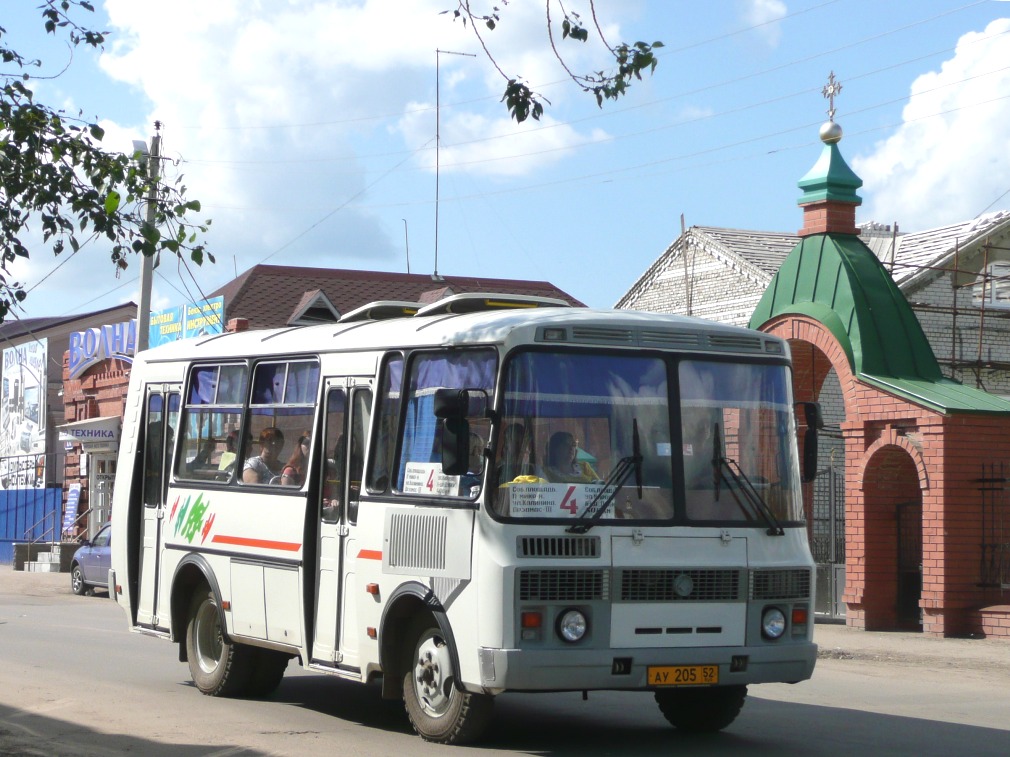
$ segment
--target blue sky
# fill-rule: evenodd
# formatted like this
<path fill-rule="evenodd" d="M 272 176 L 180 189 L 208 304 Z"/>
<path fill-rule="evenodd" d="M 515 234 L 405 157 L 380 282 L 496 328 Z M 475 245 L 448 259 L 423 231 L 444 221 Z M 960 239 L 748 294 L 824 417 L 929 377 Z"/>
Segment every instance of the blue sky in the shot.
<path fill-rule="evenodd" d="M 213 224 L 205 240 L 218 262 L 201 268 L 164 259 L 155 277 L 155 309 L 199 298 L 257 263 L 401 271 L 417 273 L 433 273 L 436 265 L 436 56 L 439 63 L 438 273 L 547 280 L 594 307 L 611 307 L 679 234 L 682 223 L 790 232 L 801 226 L 796 183 L 819 157 L 818 127 L 827 119 L 822 90 L 832 70 L 842 84 L 835 117 L 845 131 L 841 152 L 864 181 L 857 221 L 898 222 L 903 231 L 925 230 L 1010 205 L 1010 2 L 954 0 L 596 0 L 597 14 L 609 41 L 663 40 L 657 72 L 602 108 L 571 84 L 549 50 L 542 2 L 515 0 L 503 7 L 499 27 L 483 37 L 504 71 L 521 75 L 552 102 L 542 121 L 515 125 L 499 101 L 504 84 L 469 29 L 441 14 L 453 0 L 285 0 L 99 0 L 81 20 L 111 32 L 103 52 L 74 51 L 43 33 L 34 2 L 19 0 L 2 21 L 12 47 L 44 58 L 41 74 L 61 76 L 34 82 L 37 98 L 103 124 L 108 148 L 130 152 L 133 138 L 148 140 L 160 119 L 169 176 L 179 175 Z M 94 243 L 66 262 L 41 251 L 9 274 L 33 288 L 21 317 L 81 313 L 137 299 L 137 264 L 117 279 L 106 250 Z M 607 66 L 601 44 L 591 37 L 585 45 L 564 44 L 572 68 L 585 71 Z M 571 0 L 565 6 L 588 13 L 588 2 Z M 476 58 L 436 53 L 436 49 L 478 54 Z"/>

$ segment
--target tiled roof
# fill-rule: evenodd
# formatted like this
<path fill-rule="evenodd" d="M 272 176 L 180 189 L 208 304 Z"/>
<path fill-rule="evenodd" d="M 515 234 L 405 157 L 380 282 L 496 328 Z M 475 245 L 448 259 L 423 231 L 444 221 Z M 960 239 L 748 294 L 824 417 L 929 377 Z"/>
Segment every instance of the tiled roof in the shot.
<path fill-rule="evenodd" d="M 224 296 L 225 319 L 248 318 L 250 329 L 284 326 L 307 291 L 321 290 L 341 314 L 377 300 L 434 301 L 446 295 L 473 292 L 507 293 L 560 298 L 578 306 L 584 304 L 548 282 L 459 276 L 442 276 L 437 280 L 426 274 L 408 274 L 372 271 L 264 265 L 256 265 L 208 296 Z"/>

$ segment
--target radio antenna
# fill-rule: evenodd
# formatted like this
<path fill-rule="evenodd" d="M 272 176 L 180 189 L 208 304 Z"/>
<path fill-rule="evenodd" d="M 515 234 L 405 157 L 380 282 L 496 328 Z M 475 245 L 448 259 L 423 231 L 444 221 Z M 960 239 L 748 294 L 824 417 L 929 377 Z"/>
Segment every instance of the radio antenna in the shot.
<path fill-rule="evenodd" d="M 439 280 L 438 267 L 438 242 L 439 220 L 439 194 L 440 172 L 440 67 L 440 54 L 448 54 L 469 57 L 476 57 L 476 54 L 436 49 L 436 152 L 436 172 L 435 205 L 434 260 L 433 280 Z"/>

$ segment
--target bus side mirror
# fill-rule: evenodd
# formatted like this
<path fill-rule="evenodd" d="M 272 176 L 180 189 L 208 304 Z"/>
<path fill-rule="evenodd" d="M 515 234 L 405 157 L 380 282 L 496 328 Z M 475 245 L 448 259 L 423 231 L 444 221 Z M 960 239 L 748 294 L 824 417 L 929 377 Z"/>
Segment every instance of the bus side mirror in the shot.
<path fill-rule="evenodd" d="M 448 417 L 442 419 L 442 433 L 441 437 L 442 457 L 442 470 L 444 474 L 453 476 L 466 474 L 469 466 L 469 439 L 470 435 L 469 424 L 465 417 Z"/>
<path fill-rule="evenodd" d="M 433 405 L 435 416 L 443 419 L 460 418 L 487 417 L 489 404 L 487 392 L 480 389 L 464 389 L 438 388 L 435 392 Z"/>
<path fill-rule="evenodd" d="M 816 479 L 818 460 L 818 431 L 823 428 L 823 419 L 819 403 L 811 402 L 796 403 L 803 406 L 806 429 L 803 442 L 801 479 L 803 483 L 808 483 Z"/>

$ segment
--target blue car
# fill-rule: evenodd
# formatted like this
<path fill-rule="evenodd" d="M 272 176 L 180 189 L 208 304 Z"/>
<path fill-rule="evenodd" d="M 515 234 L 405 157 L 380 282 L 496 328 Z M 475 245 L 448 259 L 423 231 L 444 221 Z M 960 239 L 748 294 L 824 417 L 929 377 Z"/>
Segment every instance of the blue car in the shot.
<path fill-rule="evenodd" d="M 71 587 L 74 594 L 81 595 L 92 592 L 95 587 L 107 589 L 109 570 L 111 566 L 111 525 L 107 524 L 100 529 L 92 540 L 85 540 L 75 554 L 71 566 Z"/>

